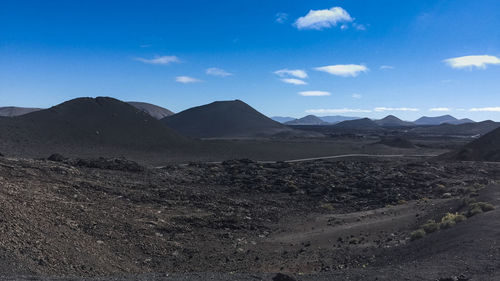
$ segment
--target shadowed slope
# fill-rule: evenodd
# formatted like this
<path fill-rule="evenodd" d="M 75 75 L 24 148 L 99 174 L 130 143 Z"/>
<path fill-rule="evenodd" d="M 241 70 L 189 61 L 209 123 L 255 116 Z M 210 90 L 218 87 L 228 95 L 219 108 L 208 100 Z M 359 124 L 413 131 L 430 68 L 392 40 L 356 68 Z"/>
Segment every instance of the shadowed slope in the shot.
<path fill-rule="evenodd" d="M 449 158 L 457 160 L 476 161 L 493 161 L 497 162 L 500 161 L 500 128 L 499 128 L 466 145 L 466 146 L 459 150 L 442 156 L 444 158 Z"/>
<path fill-rule="evenodd" d="M 5 142 L 13 142 L 19 145 L 96 146 L 96 145 L 145 149 L 164 148 L 182 144 L 188 140 L 162 125 L 158 120 L 128 104 L 112 98 L 99 97 L 97 98 L 80 98 L 68 101 L 54 107 L 17 117 L 0 119 L 0 128 L 2 132 L 0 139 Z"/>
<path fill-rule="evenodd" d="M 333 127 L 337 129 L 352 130 L 384 130 L 372 120 L 368 118 L 364 118 L 362 119 L 353 120 L 345 121 L 341 122 L 333 126 Z"/>
<path fill-rule="evenodd" d="M 31 108 L 15 107 L 11 106 L 9 107 L 0 107 L 0 116 L 7 117 L 12 117 L 19 116 L 33 112 L 38 111 L 43 109 L 37 108 Z"/>
<path fill-rule="evenodd" d="M 293 130 L 263 115 L 245 103 L 239 100 L 232 101 L 220 101 L 205 105 L 192 108 L 162 119 L 167 126 L 174 129 L 184 135 L 199 138 L 231 138 L 262 137 L 294 132 Z"/>
<path fill-rule="evenodd" d="M 167 109 L 153 104 L 142 102 L 126 102 L 129 104 L 140 110 L 141 110 L 147 113 L 153 117 L 159 120 L 168 116 L 170 116 L 174 114 L 173 112 Z"/>
<path fill-rule="evenodd" d="M 481 135 L 485 134 L 499 127 L 500 127 L 500 123 L 489 120 L 481 122 L 473 123 L 468 123 L 456 125 L 446 123 L 437 126 L 421 127 L 415 128 L 411 130 L 412 133 L 444 136 L 451 135 L 457 135 L 466 136 Z"/>

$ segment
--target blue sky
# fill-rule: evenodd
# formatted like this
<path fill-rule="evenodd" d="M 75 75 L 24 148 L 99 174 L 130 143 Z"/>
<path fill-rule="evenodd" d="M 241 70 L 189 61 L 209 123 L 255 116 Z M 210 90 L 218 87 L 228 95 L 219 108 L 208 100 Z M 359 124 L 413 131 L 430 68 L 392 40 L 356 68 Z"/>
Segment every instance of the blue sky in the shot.
<path fill-rule="evenodd" d="M 110 96 L 125 100 L 147 101 L 177 111 L 218 100 L 241 99 L 265 114 L 299 117 L 309 114 L 364 116 L 376 118 L 392 114 L 411 121 L 422 115 L 433 116 L 448 114 L 480 120 L 489 119 L 500 120 L 500 2 L 496 0 L 468 0 L 428 1 L 424 0 L 264 1 L 189 1 L 45 1 L 1 0 L 0 5 L 0 106 L 8 105 L 46 107 L 80 96 Z"/>

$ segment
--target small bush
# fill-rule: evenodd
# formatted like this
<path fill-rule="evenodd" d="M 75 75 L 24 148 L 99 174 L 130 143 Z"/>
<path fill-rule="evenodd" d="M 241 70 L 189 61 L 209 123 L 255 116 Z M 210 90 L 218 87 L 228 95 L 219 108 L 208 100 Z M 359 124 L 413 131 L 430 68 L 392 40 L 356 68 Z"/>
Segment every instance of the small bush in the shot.
<path fill-rule="evenodd" d="M 441 223 L 441 225 L 440 223 L 441 228 L 448 228 L 452 227 L 458 223 L 462 222 L 467 219 L 466 218 L 466 217 L 461 214 L 455 213 L 456 214 L 448 213 L 442 218 Z"/>
<path fill-rule="evenodd" d="M 423 229 L 418 229 L 418 230 L 411 232 L 410 237 L 412 241 L 415 240 L 423 238 L 426 234 L 425 230 Z"/>
<path fill-rule="evenodd" d="M 326 209 L 324 210 L 332 211 L 334 210 L 334 206 L 330 203 L 323 203 L 322 205 L 321 203 L 321 208 Z"/>
<path fill-rule="evenodd" d="M 422 228 L 427 234 L 435 232 L 439 230 L 440 226 L 440 225 L 433 220 L 429 220 L 426 224 L 422 225 Z"/>
<path fill-rule="evenodd" d="M 471 217 L 475 215 L 494 210 L 495 208 L 492 204 L 484 202 L 477 202 L 469 204 L 469 208 L 466 214 L 467 214 L 467 216 Z"/>
<path fill-rule="evenodd" d="M 479 207 L 474 207 L 476 208 L 469 209 L 468 213 L 467 211 L 467 216 L 470 217 L 483 213 L 482 209 Z"/>

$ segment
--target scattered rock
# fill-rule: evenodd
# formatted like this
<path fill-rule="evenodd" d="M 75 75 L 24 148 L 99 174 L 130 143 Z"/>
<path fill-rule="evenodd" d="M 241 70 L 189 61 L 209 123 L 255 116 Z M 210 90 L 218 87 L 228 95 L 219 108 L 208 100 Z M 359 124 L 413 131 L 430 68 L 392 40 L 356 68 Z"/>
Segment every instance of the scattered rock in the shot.
<path fill-rule="evenodd" d="M 275 281 L 295 281 L 297 280 L 292 277 L 288 275 L 280 273 L 277 273 L 273 278 L 272 280 Z"/>
<path fill-rule="evenodd" d="M 56 153 L 55 153 L 51 155 L 47 158 L 47 160 L 55 162 L 62 162 L 67 159 L 66 158 L 60 154 Z"/>

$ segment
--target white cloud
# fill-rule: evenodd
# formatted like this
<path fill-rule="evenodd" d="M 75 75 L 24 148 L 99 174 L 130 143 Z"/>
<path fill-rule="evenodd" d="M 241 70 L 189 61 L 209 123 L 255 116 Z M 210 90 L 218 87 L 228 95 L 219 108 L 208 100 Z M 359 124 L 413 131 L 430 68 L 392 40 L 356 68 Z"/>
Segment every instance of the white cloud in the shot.
<path fill-rule="evenodd" d="M 472 56 L 467 56 L 452 58 L 444 60 L 450 67 L 457 69 L 470 68 L 468 69 L 476 68 L 481 69 L 485 69 L 489 64 L 494 65 L 500 65 L 500 60 L 497 56 L 483 55 L 474 55 Z"/>
<path fill-rule="evenodd" d="M 297 93 L 302 96 L 330 96 L 331 94 L 330 92 L 324 91 L 304 91 Z"/>
<path fill-rule="evenodd" d="M 381 71 L 382 70 L 386 70 L 395 69 L 395 67 L 393 66 L 387 65 L 384 65 L 380 66 Z"/>
<path fill-rule="evenodd" d="M 366 30 L 366 26 L 362 24 L 353 23 L 353 25 L 357 30 L 361 30 L 362 31 Z"/>
<path fill-rule="evenodd" d="M 176 63 L 180 62 L 179 58 L 176 56 L 158 56 L 151 59 L 139 58 L 134 59 L 136 60 L 144 63 L 153 64 L 166 65 L 172 63 Z"/>
<path fill-rule="evenodd" d="M 280 80 L 282 81 L 289 84 L 300 85 L 306 85 L 308 84 L 304 81 L 299 79 L 291 78 L 285 78 Z"/>
<path fill-rule="evenodd" d="M 469 111 L 474 112 L 500 112 L 500 107 L 484 107 L 482 108 L 473 108 L 469 109 Z"/>
<path fill-rule="evenodd" d="M 314 114 L 334 114 L 353 113 L 370 113 L 371 111 L 372 110 L 359 109 L 355 109 L 344 108 L 340 109 L 312 109 L 306 110 L 307 113 Z"/>
<path fill-rule="evenodd" d="M 318 10 L 310 10 L 307 15 L 304 16 L 297 19 L 294 25 L 299 29 L 313 29 L 320 30 L 324 28 L 329 28 L 333 26 L 337 26 L 338 23 L 342 23 L 351 22 L 354 20 L 347 11 L 340 7 L 334 7 L 330 9 Z"/>
<path fill-rule="evenodd" d="M 289 15 L 286 13 L 280 12 L 276 14 L 275 19 L 276 22 L 282 24 L 286 22 L 288 18 Z"/>
<path fill-rule="evenodd" d="M 201 82 L 203 81 L 192 77 L 186 76 L 179 76 L 175 78 L 177 82 L 186 84 L 189 83 L 194 83 Z"/>
<path fill-rule="evenodd" d="M 377 112 L 392 111 L 419 111 L 419 109 L 417 108 L 412 108 L 402 107 L 398 108 L 388 107 L 377 107 L 373 110 Z"/>
<path fill-rule="evenodd" d="M 214 67 L 206 69 L 206 74 L 209 75 L 215 76 L 222 77 L 232 76 L 233 74 L 226 71 L 222 69 Z"/>
<path fill-rule="evenodd" d="M 429 111 L 438 112 L 446 112 L 451 111 L 451 109 L 446 107 L 439 107 L 435 108 L 430 108 Z"/>
<path fill-rule="evenodd" d="M 304 79 L 308 77 L 307 73 L 303 70 L 298 69 L 292 70 L 287 69 L 283 69 L 281 70 L 275 71 L 274 73 L 281 77 L 292 76 L 297 78 Z"/>
<path fill-rule="evenodd" d="M 349 64 L 347 65 L 333 65 L 321 67 L 317 67 L 313 69 L 320 71 L 326 72 L 330 74 L 345 77 L 355 77 L 359 75 L 359 74 L 363 72 L 367 72 L 369 70 L 366 66 L 362 65 Z"/>
<path fill-rule="evenodd" d="M 362 97 L 362 95 L 355 93 L 353 95 L 352 93 L 352 98 L 359 99 L 363 98 Z"/>

